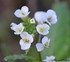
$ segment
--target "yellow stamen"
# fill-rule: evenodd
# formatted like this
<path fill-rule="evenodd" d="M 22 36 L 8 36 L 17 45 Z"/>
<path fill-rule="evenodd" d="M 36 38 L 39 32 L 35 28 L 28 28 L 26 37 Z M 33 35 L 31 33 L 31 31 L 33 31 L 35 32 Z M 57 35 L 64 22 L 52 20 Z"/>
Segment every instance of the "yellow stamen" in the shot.
<path fill-rule="evenodd" d="M 40 32 L 44 32 L 46 30 L 44 28 L 40 28 Z"/>
<path fill-rule="evenodd" d="M 47 41 L 44 45 L 44 47 L 50 46 L 49 45 Z"/>
<path fill-rule="evenodd" d="M 29 43 L 29 40 L 27 39 L 22 40 L 25 42 L 23 43 Z"/>
<path fill-rule="evenodd" d="M 25 13 L 23 12 L 20 13 L 23 15 L 25 15 Z"/>
<path fill-rule="evenodd" d="M 21 32 L 22 30 L 22 28 L 18 28 L 18 32 Z"/>
<path fill-rule="evenodd" d="M 52 19 L 52 18 L 50 15 L 47 19 L 50 23 Z"/>

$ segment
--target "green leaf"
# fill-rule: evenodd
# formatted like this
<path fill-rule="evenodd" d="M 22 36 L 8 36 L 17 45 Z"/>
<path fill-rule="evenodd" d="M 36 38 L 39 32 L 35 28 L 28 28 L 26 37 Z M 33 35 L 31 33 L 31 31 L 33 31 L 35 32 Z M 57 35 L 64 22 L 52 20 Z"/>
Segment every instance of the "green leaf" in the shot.
<path fill-rule="evenodd" d="M 20 59 L 18 60 L 24 59 L 28 61 L 37 62 L 35 58 L 31 56 L 21 55 L 11 55 L 4 58 L 5 61 L 10 60 L 10 61 L 13 60 L 14 61 Z"/>

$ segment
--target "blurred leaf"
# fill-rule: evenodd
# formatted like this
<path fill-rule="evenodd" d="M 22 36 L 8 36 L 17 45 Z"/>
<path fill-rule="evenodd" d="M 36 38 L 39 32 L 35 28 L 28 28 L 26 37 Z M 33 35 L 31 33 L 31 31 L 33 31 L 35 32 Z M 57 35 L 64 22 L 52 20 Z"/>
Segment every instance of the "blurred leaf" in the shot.
<path fill-rule="evenodd" d="M 46 49 L 42 52 L 42 56 L 43 60 L 46 56 L 54 55 L 56 58 L 56 60 L 60 60 L 65 59 L 69 57 L 70 57 L 70 53 L 69 49 L 70 45 L 70 14 L 66 3 L 60 3 L 53 5 L 53 8 L 56 12 L 58 17 L 58 21 L 57 24 L 51 26 L 50 33 L 48 36 L 50 37 L 51 41 L 50 48 Z"/>
<path fill-rule="evenodd" d="M 66 58 L 68 59 L 63 62 L 70 62 L 70 58 Z"/>
<path fill-rule="evenodd" d="M 19 60 L 23 59 L 32 61 L 33 62 L 37 62 L 35 58 L 31 56 L 21 55 L 11 55 L 4 58 L 5 61 L 10 60 L 10 61 L 13 60 L 14 61 L 19 59 Z"/>

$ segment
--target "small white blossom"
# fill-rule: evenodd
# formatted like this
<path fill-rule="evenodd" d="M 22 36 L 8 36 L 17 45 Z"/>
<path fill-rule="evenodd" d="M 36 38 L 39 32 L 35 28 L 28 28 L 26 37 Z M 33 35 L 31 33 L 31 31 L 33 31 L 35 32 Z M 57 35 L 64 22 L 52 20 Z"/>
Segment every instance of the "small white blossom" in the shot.
<path fill-rule="evenodd" d="M 54 11 L 50 9 L 50 10 L 47 11 L 45 20 L 49 25 L 54 24 L 57 22 L 57 17 L 55 11 Z"/>
<path fill-rule="evenodd" d="M 31 24 L 34 24 L 35 23 L 35 19 L 33 17 L 30 21 Z"/>
<path fill-rule="evenodd" d="M 39 34 L 43 35 L 47 35 L 49 33 L 49 29 L 50 27 L 46 24 L 40 24 L 36 26 L 36 29 Z"/>
<path fill-rule="evenodd" d="M 49 40 L 46 36 L 42 38 L 42 43 L 37 43 L 36 46 L 38 52 L 41 52 L 44 48 L 48 48 L 49 47 L 50 39 Z"/>
<path fill-rule="evenodd" d="M 22 33 L 24 29 L 24 25 L 23 27 L 22 23 L 18 24 L 18 25 L 14 23 L 11 23 L 11 28 L 14 32 L 15 35 L 18 35 Z"/>
<path fill-rule="evenodd" d="M 48 58 L 47 56 L 45 60 L 42 61 L 49 62 L 55 62 L 55 56 L 48 56 Z"/>
<path fill-rule="evenodd" d="M 49 48 L 50 40 L 51 39 L 47 39 L 49 38 L 45 36 L 44 38 L 43 36 L 42 43 L 43 44 L 45 48 Z"/>
<path fill-rule="evenodd" d="M 29 14 L 30 13 L 28 7 L 27 6 L 23 6 L 21 9 L 17 9 L 14 14 L 16 17 L 20 18 L 27 17 Z"/>
<path fill-rule="evenodd" d="M 20 45 L 22 50 L 28 50 L 30 48 L 32 41 L 33 43 L 33 39 L 32 35 L 31 35 L 26 32 L 24 32 L 21 34 L 20 35 L 22 39 L 20 41 Z"/>
<path fill-rule="evenodd" d="M 46 13 L 47 12 L 40 11 L 38 12 L 36 12 L 34 16 L 35 20 L 39 23 L 43 23 L 45 19 Z"/>

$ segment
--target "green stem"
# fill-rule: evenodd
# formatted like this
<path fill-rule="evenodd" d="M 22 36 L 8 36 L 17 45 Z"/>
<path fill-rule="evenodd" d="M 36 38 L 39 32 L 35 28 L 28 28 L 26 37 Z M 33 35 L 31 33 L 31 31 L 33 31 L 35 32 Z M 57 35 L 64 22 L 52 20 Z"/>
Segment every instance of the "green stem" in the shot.
<path fill-rule="evenodd" d="M 38 43 L 40 43 L 41 38 L 41 34 L 40 36 L 39 34 Z"/>
<path fill-rule="evenodd" d="M 41 53 L 39 52 L 38 51 L 39 55 L 40 62 L 42 62 Z M 41 36 L 42 35 L 39 35 L 38 43 L 39 42 L 40 44 Z"/>
<path fill-rule="evenodd" d="M 42 62 L 41 53 L 39 52 L 38 51 L 39 55 L 40 62 Z"/>

